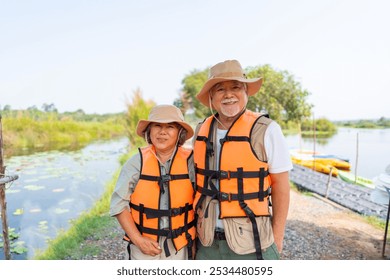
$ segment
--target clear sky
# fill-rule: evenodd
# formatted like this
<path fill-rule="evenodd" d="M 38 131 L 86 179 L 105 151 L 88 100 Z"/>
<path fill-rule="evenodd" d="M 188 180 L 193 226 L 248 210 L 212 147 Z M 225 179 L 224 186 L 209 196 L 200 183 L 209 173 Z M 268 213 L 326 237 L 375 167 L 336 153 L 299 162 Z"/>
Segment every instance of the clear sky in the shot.
<path fill-rule="evenodd" d="M 153 100 L 158 104 L 171 104 L 179 94 L 184 76 L 195 69 L 203 69 L 226 59 L 238 59 L 244 67 L 270 64 L 275 70 L 288 70 L 311 94 L 308 101 L 313 104 L 315 117 L 326 117 L 332 120 L 390 117 L 390 15 L 390 1 L 328 0 L 313 1 L 309 0 L 191 0 L 137 1 L 129 0 L 97 1 L 67 0 L 60 1 L 26 0 L 10 1 L 0 0 L 0 106 L 9 105 L 14 109 L 24 109 L 34 105 L 41 109 L 43 103 L 53 103 L 60 112 L 82 109 L 87 113 L 108 113 L 125 111 L 125 99 L 130 99 L 137 88 L 141 89 L 144 98 Z"/>

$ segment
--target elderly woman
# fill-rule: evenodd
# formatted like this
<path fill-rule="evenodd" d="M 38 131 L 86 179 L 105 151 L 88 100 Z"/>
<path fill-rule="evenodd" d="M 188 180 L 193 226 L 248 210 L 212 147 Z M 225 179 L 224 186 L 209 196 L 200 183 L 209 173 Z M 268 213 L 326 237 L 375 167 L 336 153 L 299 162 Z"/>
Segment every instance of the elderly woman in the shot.
<path fill-rule="evenodd" d="M 190 259 L 193 255 L 192 251 L 196 231 L 195 226 L 193 204 L 194 191 L 193 187 L 194 177 L 192 151 L 182 147 L 183 143 L 194 135 L 190 125 L 184 121 L 184 117 L 179 109 L 172 105 L 159 105 L 152 109 L 147 120 L 140 120 L 136 131 L 138 135 L 146 139 L 148 146 L 139 148 L 139 153 L 130 158 L 123 166 L 111 198 L 110 215 L 115 216 L 125 232 L 125 238 L 128 242 L 129 259 L 142 260 L 164 260 L 168 259 L 179 260 Z"/>

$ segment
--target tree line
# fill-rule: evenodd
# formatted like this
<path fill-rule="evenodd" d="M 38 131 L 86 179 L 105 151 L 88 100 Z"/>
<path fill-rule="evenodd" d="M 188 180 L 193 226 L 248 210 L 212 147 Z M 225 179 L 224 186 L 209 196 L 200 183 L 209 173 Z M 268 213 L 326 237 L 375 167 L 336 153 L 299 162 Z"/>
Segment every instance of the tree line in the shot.
<path fill-rule="evenodd" d="M 35 108 L 31 108 L 24 110 L 12 110 L 10 107 L 0 110 L 0 116 L 3 129 L 3 139 L 5 155 L 8 156 L 29 153 L 29 151 L 44 151 L 54 149 L 80 148 L 95 140 L 102 139 L 110 139 L 116 137 L 125 135 L 124 122 L 124 113 L 99 115 L 97 114 L 90 115 L 86 114 L 80 110 L 73 112 L 60 113 L 56 110 L 45 111 Z"/>

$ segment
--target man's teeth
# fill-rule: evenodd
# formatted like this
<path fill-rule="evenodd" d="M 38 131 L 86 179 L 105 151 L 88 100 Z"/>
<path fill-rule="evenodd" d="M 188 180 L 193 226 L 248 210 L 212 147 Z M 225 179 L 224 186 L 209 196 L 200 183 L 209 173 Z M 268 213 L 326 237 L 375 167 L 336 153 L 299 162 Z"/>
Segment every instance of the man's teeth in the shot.
<path fill-rule="evenodd" d="M 237 101 L 236 99 L 226 99 L 228 100 L 224 100 L 223 99 L 222 104 L 231 104 Z"/>

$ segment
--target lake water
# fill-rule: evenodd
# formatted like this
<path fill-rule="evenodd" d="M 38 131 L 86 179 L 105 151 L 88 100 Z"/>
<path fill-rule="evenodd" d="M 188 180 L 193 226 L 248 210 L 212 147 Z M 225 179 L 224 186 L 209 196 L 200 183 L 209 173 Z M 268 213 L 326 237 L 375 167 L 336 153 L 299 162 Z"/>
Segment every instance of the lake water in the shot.
<path fill-rule="evenodd" d="M 18 175 L 19 179 L 7 185 L 6 193 L 8 225 L 21 235 L 14 241 L 15 245 L 19 245 L 28 249 L 27 253 L 19 254 L 12 253 L 12 259 L 21 259 L 32 258 L 38 249 L 42 250 L 47 247 L 47 241 L 56 237 L 59 231 L 69 229 L 71 219 L 75 219 L 84 211 L 88 211 L 92 206 L 102 195 L 109 180 L 113 177 L 114 173 L 119 167 L 119 157 L 127 152 L 128 140 L 124 138 L 107 142 L 97 142 L 77 151 L 55 151 L 36 153 L 31 155 L 11 157 L 5 161 L 8 173 Z M 4 259 L 4 252 L 0 247 L 0 259 Z"/>
<path fill-rule="evenodd" d="M 357 167 L 357 175 L 372 179 L 385 171 L 386 166 L 390 165 L 390 129 L 363 129 L 339 128 L 337 134 L 330 138 L 326 139 L 317 139 L 315 146 L 315 150 L 322 153 L 339 156 L 341 158 L 349 159 L 351 166 L 351 170 L 354 174 L 356 165 Z M 290 149 L 300 149 L 314 150 L 314 143 L 313 139 L 304 138 L 300 142 L 300 137 L 296 135 L 285 136 Z M 358 160 L 356 163 L 357 147 L 357 138 L 358 140 Z"/>

